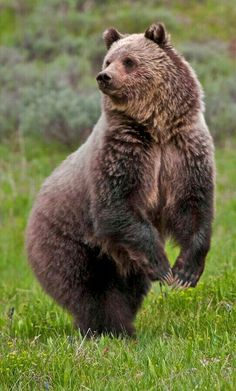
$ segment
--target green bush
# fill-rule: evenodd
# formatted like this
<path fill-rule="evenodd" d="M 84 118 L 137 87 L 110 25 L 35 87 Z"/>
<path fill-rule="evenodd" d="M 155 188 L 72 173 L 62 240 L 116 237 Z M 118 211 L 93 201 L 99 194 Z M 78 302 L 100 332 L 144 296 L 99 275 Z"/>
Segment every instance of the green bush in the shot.
<path fill-rule="evenodd" d="M 99 114 L 99 97 L 94 75 L 101 69 L 102 60 L 106 51 L 102 39 L 102 32 L 109 26 L 115 26 L 122 32 L 143 32 L 149 24 L 156 20 L 164 22 L 172 36 L 172 40 L 194 68 L 204 88 L 206 99 L 206 118 L 216 141 L 236 133 L 235 124 L 235 60 L 229 56 L 229 42 L 235 35 L 235 26 L 233 22 L 236 8 L 226 3 L 220 5 L 214 0 L 209 3 L 179 1 L 174 4 L 164 0 L 157 3 L 151 0 L 144 6 L 142 1 L 122 0 L 118 3 L 113 0 L 100 1 L 90 0 L 38 0 L 33 2 L 29 0 L 1 0 L 0 50 L 0 138 L 5 138 L 19 130 L 25 134 L 36 132 L 47 138 L 54 138 L 68 144 L 77 143 L 87 129 L 91 129 Z M 228 19 L 219 19 L 220 23 L 212 23 L 213 19 L 226 14 Z"/>
<path fill-rule="evenodd" d="M 88 67 L 86 61 L 81 61 L 76 57 L 65 55 L 58 56 L 54 61 L 46 65 L 38 64 L 35 62 L 26 62 L 24 56 L 19 56 L 17 51 L 1 50 L 0 55 L 3 64 L 0 70 L 0 83 L 2 87 L 0 103 L 0 137 L 4 138 L 18 130 L 23 134 L 37 133 L 48 139 L 54 139 L 68 145 L 77 144 L 90 132 L 99 115 L 100 107 L 99 91 L 95 88 L 95 79 L 92 83 L 90 79 L 86 83 L 85 70 Z M 93 88 L 89 85 L 93 84 Z"/>
<path fill-rule="evenodd" d="M 79 94 L 68 87 L 55 89 L 48 89 L 43 86 L 36 89 L 27 88 L 24 92 L 23 101 L 24 110 L 20 116 L 20 129 L 22 134 L 31 134 L 36 132 L 42 135 L 47 139 L 54 139 L 70 146 L 77 144 L 85 138 L 90 133 L 91 129 L 97 120 L 100 112 L 100 107 L 99 94 L 96 92 L 88 94 L 83 93 Z"/>
<path fill-rule="evenodd" d="M 0 46 L 0 61 L 1 67 L 7 65 L 8 66 L 12 66 L 18 63 L 22 63 L 25 59 L 25 58 L 24 54 L 17 49 L 12 47 Z"/>
<path fill-rule="evenodd" d="M 3 139 L 8 138 L 13 134 L 17 132 L 19 128 L 19 119 L 21 111 L 21 104 L 18 93 L 13 93 L 9 94 L 4 91 L 0 93 L 0 140 Z"/>
<path fill-rule="evenodd" d="M 196 71 L 200 79 L 203 84 L 209 80 L 213 80 L 213 82 L 219 78 L 227 77 L 233 74 L 236 66 L 235 62 L 229 56 L 229 55 L 226 43 L 219 41 L 211 41 L 203 43 L 195 42 L 191 42 L 183 43 L 180 47 L 180 52 L 182 52 L 187 60 L 188 60 Z"/>
<path fill-rule="evenodd" d="M 206 99 L 206 119 L 212 134 L 216 141 L 220 141 L 224 140 L 228 137 L 232 136 L 236 134 L 236 76 L 226 79 L 222 78 L 221 80 L 213 82 L 209 82 L 206 86 L 205 93 Z"/>
<path fill-rule="evenodd" d="M 191 42 L 183 43 L 180 47 L 180 51 L 184 54 L 185 58 L 191 63 L 202 83 L 205 92 L 206 114 L 206 119 L 212 134 L 216 141 L 220 141 L 235 134 L 236 132 L 236 89 L 235 66 L 235 61 L 229 57 L 228 49 L 226 43 L 218 41 L 210 41 L 205 43 Z"/>

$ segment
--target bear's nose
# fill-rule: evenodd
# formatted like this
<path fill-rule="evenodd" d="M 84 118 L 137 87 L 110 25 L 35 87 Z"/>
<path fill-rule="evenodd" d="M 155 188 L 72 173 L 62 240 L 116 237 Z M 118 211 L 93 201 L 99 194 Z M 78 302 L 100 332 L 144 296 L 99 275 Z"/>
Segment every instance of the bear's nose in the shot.
<path fill-rule="evenodd" d="M 111 81 L 112 77 L 106 72 L 101 72 L 97 75 L 96 80 L 99 82 L 109 83 Z"/>

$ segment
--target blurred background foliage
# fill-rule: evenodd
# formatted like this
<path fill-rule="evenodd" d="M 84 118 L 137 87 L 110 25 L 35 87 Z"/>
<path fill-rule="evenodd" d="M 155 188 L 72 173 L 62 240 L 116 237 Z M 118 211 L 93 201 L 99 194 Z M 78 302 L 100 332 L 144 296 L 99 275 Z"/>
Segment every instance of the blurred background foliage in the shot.
<path fill-rule="evenodd" d="M 142 32 L 154 21 L 163 21 L 172 36 L 172 42 L 194 67 L 205 90 L 206 116 L 209 127 L 216 141 L 222 142 L 236 134 L 236 0 L 219 1 L 215 0 L 186 1 L 182 0 L 176 1 L 164 0 L 160 1 L 104 0 L 0 0 L 0 140 L 10 139 L 16 135 L 37 135 L 47 140 L 55 140 L 72 147 L 78 145 L 90 132 L 99 115 L 100 109 L 100 98 L 94 77 L 100 68 L 105 51 L 102 39 L 102 33 L 108 26 L 114 26 L 122 32 Z"/>

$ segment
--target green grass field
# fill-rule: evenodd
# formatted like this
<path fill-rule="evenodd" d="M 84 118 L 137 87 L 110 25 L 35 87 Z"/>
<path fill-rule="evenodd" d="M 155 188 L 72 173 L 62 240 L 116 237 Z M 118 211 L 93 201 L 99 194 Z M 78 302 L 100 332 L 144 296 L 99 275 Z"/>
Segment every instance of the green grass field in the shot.
<path fill-rule="evenodd" d="M 236 307 L 236 294 L 235 290 L 236 272 L 236 155 L 233 143 L 224 149 L 217 150 L 217 182 L 216 215 L 212 245 L 205 272 L 197 288 L 184 291 L 174 291 L 165 287 L 161 293 L 158 283 L 154 284 L 136 320 L 137 338 L 132 340 L 119 340 L 106 337 L 85 342 L 77 331 L 73 329 L 70 317 L 47 297 L 42 291 L 28 267 L 24 251 L 24 230 L 33 199 L 42 181 L 51 171 L 69 153 L 65 148 L 55 145 L 43 144 L 39 140 L 21 139 L 0 146 L 0 319 L 0 390 L 91 390 L 95 391 L 116 390 L 236 390 Z M 168 252 L 172 262 L 178 250 L 168 246 Z"/>

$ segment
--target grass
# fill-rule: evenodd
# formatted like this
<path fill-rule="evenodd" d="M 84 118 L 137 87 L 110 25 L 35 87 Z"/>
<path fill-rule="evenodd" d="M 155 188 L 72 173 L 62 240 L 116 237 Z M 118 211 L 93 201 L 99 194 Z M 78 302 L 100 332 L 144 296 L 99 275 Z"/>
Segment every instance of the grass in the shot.
<path fill-rule="evenodd" d="M 236 321 L 236 295 L 235 290 L 236 268 L 236 178 L 235 174 L 236 158 L 234 144 L 217 151 L 217 186 L 216 215 L 212 247 L 208 260 L 205 273 L 196 289 L 177 292 L 165 287 L 161 293 L 158 283 L 154 284 L 136 320 L 137 338 L 133 340 L 122 340 L 105 337 L 85 342 L 77 331 L 73 329 L 70 317 L 43 293 L 27 265 L 23 243 L 25 225 L 32 201 L 42 181 L 51 171 L 69 153 L 63 146 L 46 144 L 36 139 L 20 139 L 0 146 L 0 325 L 0 390 L 91 390 L 95 391 L 116 390 L 236 390 L 236 339 L 235 335 Z M 168 252 L 173 262 L 176 250 L 169 245 Z"/>

